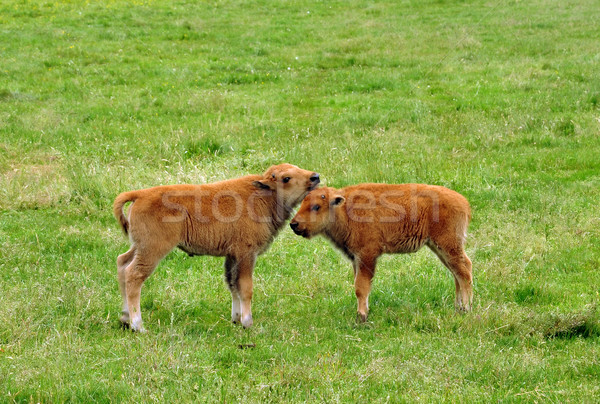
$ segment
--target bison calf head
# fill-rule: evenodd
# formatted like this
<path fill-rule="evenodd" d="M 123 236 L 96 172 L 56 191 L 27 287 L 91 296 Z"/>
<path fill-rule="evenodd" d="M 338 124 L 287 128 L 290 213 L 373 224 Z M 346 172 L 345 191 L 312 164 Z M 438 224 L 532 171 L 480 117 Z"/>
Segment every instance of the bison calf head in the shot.
<path fill-rule="evenodd" d="M 309 193 L 304 199 L 297 213 L 290 223 L 290 226 L 296 234 L 308 238 L 321 233 L 327 229 L 335 220 L 336 210 L 340 208 L 345 202 L 345 198 L 334 188 L 324 187 Z"/>
<path fill-rule="evenodd" d="M 309 192 L 317 187 L 320 182 L 320 178 L 318 173 L 302 169 L 290 164 L 281 164 L 272 166 L 264 173 L 264 179 L 256 181 L 252 184 L 261 189 L 270 190 L 276 192 L 279 200 L 288 208 L 292 208 L 298 204 Z"/>

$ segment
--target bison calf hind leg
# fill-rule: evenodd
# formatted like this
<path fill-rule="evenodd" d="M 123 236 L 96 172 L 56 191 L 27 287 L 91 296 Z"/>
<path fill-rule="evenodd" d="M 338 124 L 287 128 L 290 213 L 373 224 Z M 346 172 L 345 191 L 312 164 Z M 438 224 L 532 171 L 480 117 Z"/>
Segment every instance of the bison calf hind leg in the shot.
<path fill-rule="evenodd" d="M 459 256 L 451 258 L 449 262 L 452 271 L 455 277 L 455 281 L 458 287 L 459 291 L 457 294 L 455 304 L 458 310 L 467 311 L 471 311 L 473 294 L 472 289 L 472 262 L 463 250 Z"/>
<path fill-rule="evenodd" d="M 136 249 L 134 245 L 125 253 L 120 255 L 117 259 L 118 275 L 119 286 L 122 297 L 123 302 L 122 309 L 122 315 L 120 319 L 121 323 L 125 326 L 129 326 L 130 319 L 127 299 L 126 284 L 126 269 L 130 264 L 134 258 Z"/>
<path fill-rule="evenodd" d="M 140 303 L 141 288 L 145 280 L 150 276 L 161 260 L 171 249 L 164 245 L 162 249 L 158 246 L 152 246 L 155 248 L 147 248 L 143 250 L 137 248 L 136 254 L 132 261 L 125 269 L 126 290 L 127 303 L 130 320 L 129 325 L 132 331 L 145 332 L 142 321 Z"/>
<path fill-rule="evenodd" d="M 442 262 L 450 271 L 453 274 L 455 282 L 455 308 L 459 311 L 470 311 L 472 304 L 472 265 L 471 261 L 464 251 L 462 244 L 458 247 L 454 246 L 449 247 L 443 244 L 438 244 L 430 241 L 427 245 L 437 255 Z"/>

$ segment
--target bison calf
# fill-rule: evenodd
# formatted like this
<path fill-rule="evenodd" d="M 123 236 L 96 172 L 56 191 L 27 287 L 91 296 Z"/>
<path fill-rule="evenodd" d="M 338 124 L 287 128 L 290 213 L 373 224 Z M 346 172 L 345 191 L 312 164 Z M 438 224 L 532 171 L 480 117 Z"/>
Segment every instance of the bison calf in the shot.
<path fill-rule="evenodd" d="M 355 279 L 355 291 L 358 301 L 358 315 L 360 320 L 366 321 L 368 310 L 368 298 L 377 258 L 384 253 L 414 253 L 426 244 L 452 273 L 455 280 L 456 294 L 455 305 L 458 310 L 470 310 L 472 299 L 472 264 L 464 250 L 467 227 L 471 217 L 469 202 L 461 195 L 444 187 L 419 184 L 390 185 L 384 184 L 361 184 L 340 189 L 324 187 L 309 193 L 303 201 L 296 215 L 289 224 L 296 234 L 309 238 L 321 233 L 335 244 L 353 263 Z"/>
<path fill-rule="evenodd" d="M 268 168 L 264 175 L 251 175 L 231 180 L 202 185 L 179 185 L 163 186 L 121 193 L 114 202 L 114 213 L 131 242 L 131 249 L 117 258 L 119 284 L 123 300 L 122 322 L 135 331 L 143 331 L 140 307 L 140 295 L 143 282 L 150 276 L 161 259 L 176 246 L 191 255 L 225 256 L 225 277 L 232 296 L 232 320 L 250 328 L 252 324 L 251 304 L 252 292 L 252 274 L 256 257 L 265 251 L 290 215 L 292 210 L 319 182 L 319 174 L 288 164 L 282 164 Z M 132 202 L 127 218 L 123 212 L 123 206 L 128 202 Z"/>

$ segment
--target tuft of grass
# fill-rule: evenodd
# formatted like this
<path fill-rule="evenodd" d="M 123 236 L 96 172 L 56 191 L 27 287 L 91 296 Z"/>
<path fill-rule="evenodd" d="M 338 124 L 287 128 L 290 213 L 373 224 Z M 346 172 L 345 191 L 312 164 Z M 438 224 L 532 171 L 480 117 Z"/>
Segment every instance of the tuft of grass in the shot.
<path fill-rule="evenodd" d="M 579 313 L 555 314 L 548 317 L 546 324 L 542 330 L 542 335 L 548 339 L 569 339 L 581 337 L 582 338 L 596 338 L 600 336 L 600 322 L 597 309 L 594 307 Z"/>
<path fill-rule="evenodd" d="M 203 138 L 196 140 L 185 140 L 182 145 L 184 158 L 191 159 L 203 157 L 207 156 L 212 157 L 216 157 L 229 152 L 233 151 L 231 146 L 222 143 L 213 139 L 207 138 Z"/>

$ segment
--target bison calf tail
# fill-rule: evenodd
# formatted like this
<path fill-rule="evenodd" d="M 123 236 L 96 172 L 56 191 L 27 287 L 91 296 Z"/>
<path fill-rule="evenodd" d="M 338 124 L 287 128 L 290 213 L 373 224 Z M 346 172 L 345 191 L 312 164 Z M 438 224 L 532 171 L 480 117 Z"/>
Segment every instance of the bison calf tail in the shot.
<path fill-rule="evenodd" d="M 464 221 L 460 221 L 459 224 L 459 230 L 458 228 L 459 235 L 462 239 L 464 244 L 464 241 L 467 237 L 467 229 L 470 222 L 471 222 L 472 216 L 471 210 L 469 205 L 467 205 L 467 209 L 465 213 L 465 217 Z"/>
<path fill-rule="evenodd" d="M 119 222 L 125 234 L 128 234 L 129 223 L 125 215 L 124 216 L 123 208 L 125 204 L 131 201 L 135 201 L 137 198 L 137 193 L 134 191 L 130 192 L 125 192 L 118 195 L 114 202 L 113 207 L 113 212 L 115 217 Z"/>

